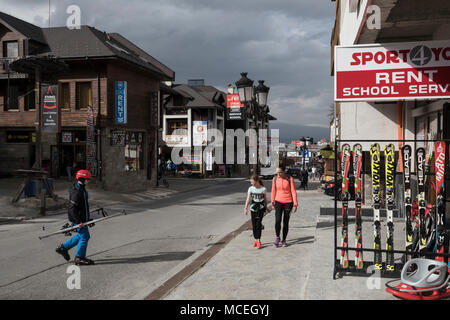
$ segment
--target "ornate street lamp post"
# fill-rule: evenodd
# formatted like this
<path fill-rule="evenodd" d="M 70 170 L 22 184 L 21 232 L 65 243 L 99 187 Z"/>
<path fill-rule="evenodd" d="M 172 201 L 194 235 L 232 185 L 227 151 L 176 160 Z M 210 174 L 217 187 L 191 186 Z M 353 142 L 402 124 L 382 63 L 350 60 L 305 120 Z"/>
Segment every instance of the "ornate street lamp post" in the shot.
<path fill-rule="evenodd" d="M 254 85 L 254 81 L 248 78 L 246 72 L 243 72 L 240 79 L 235 83 L 237 88 L 240 100 L 245 106 L 247 110 L 246 114 L 252 117 L 253 123 L 251 128 L 256 130 L 256 134 L 258 131 L 258 122 L 260 118 L 263 119 L 262 114 L 268 110 L 267 103 L 268 97 L 268 93 L 270 88 L 264 85 L 264 80 L 258 80 L 259 84 L 255 89 Z M 258 166 L 257 163 L 258 159 L 256 154 L 256 163 L 253 164 L 253 173 L 256 174 Z M 258 142 L 258 135 L 257 133 L 256 138 Z"/>

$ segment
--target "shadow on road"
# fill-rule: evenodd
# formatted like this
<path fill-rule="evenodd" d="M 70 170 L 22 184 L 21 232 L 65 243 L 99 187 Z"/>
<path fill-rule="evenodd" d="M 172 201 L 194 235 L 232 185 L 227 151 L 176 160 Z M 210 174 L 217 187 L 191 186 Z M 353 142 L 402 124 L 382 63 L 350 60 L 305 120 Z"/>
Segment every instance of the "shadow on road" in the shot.
<path fill-rule="evenodd" d="M 100 259 L 96 260 L 95 263 L 97 265 L 120 264 L 132 264 L 143 263 L 156 262 L 177 261 L 184 260 L 190 257 L 196 251 L 187 251 L 185 252 L 174 252 L 160 253 L 156 255 L 149 256 L 135 257 L 120 258 Z"/>

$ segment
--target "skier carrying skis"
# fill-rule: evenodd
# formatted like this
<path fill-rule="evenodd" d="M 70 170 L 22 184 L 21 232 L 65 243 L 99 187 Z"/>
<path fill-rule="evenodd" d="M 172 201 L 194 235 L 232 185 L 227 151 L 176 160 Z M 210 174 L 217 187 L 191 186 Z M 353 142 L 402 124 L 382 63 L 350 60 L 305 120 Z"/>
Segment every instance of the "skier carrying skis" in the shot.
<path fill-rule="evenodd" d="M 56 249 L 57 253 L 62 255 L 68 262 L 70 258 L 68 251 L 77 245 L 77 248 L 74 261 L 76 265 L 93 265 L 94 261 L 86 258 L 86 254 L 88 243 L 90 236 L 88 224 L 90 219 L 89 215 L 88 194 L 85 188 L 89 180 L 92 177 L 90 172 L 86 170 L 79 170 L 76 175 L 76 183 L 71 186 L 69 200 L 68 217 L 73 226 L 79 226 L 76 230 L 78 234 L 62 244 Z"/>

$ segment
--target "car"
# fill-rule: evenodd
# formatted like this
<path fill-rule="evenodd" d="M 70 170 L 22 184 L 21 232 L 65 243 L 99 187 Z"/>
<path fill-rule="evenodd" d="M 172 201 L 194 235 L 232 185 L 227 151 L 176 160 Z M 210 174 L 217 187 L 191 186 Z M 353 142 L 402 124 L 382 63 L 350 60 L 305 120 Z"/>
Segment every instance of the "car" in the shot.
<path fill-rule="evenodd" d="M 337 181 L 337 185 L 334 179 L 327 182 L 323 186 L 325 194 L 331 196 L 335 197 L 336 188 L 339 195 L 342 193 L 342 178 L 339 177 Z M 349 186 L 350 200 L 354 200 L 355 199 L 354 188 L 350 187 L 354 185 L 354 177 L 350 175 L 349 180 Z M 337 200 L 341 200 L 339 196 Z"/>

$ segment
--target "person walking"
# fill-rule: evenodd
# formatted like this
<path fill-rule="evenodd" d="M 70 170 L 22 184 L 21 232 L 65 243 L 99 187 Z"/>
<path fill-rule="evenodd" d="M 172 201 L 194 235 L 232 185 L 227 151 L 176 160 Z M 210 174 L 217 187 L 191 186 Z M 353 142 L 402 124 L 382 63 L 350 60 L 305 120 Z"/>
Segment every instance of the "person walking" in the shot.
<path fill-rule="evenodd" d="M 276 175 L 273 179 L 272 183 L 271 202 L 272 205 L 275 209 L 275 226 L 276 238 L 274 244 L 275 248 L 279 246 L 280 240 L 281 224 L 283 221 L 283 230 L 281 242 L 283 247 L 287 247 L 286 240 L 289 229 L 289 222 L 292 210 L 294 213 L 297 211 L 298 203 L 294 179 L 290 176 L 286 174 L 284 166 L 279 168 L 277 168 Z"/>
<path fill-rule="evenodd" d="M 244 214 L 248 216 L 248 208 L 250 203 L 250 208 L 253 231 L 253 235 L 255 240 L 253 246 L 259 249 L 261 248 L 261 238 L 263 227 L 262 222 L 264 215 L 266 211 L 271 211 L 271 208 L 267 208 L 267 191 L 261 178 L 257 175 L 253 175 L 250 179 L 251 186 L 248 190 L 248 194 L 244 210 Z"/>
<path fill-rule="evenodd" d="M 90 236 L 88 222 L 90 220 L 90 216 L 88 200 L 88 193 L 85 188 L 89 180 L 92 177 L 90 172 L 86 170 L 79 170 L 76 175 L 76 183 L 73 184 L 70 190 L 69 201 L 68 216 L 69 220 L 73 225 L 78 227 L 75 231 L 79 233 L 56 248 L 56 252 L 64 257 L 68 262 L 70 259 L 69 250 L 76 246 L 77 248 L 74 261 L 76 265 L 93 265 L 94 261 L 86 258 L 86 254 L 88 243 Z"/>

